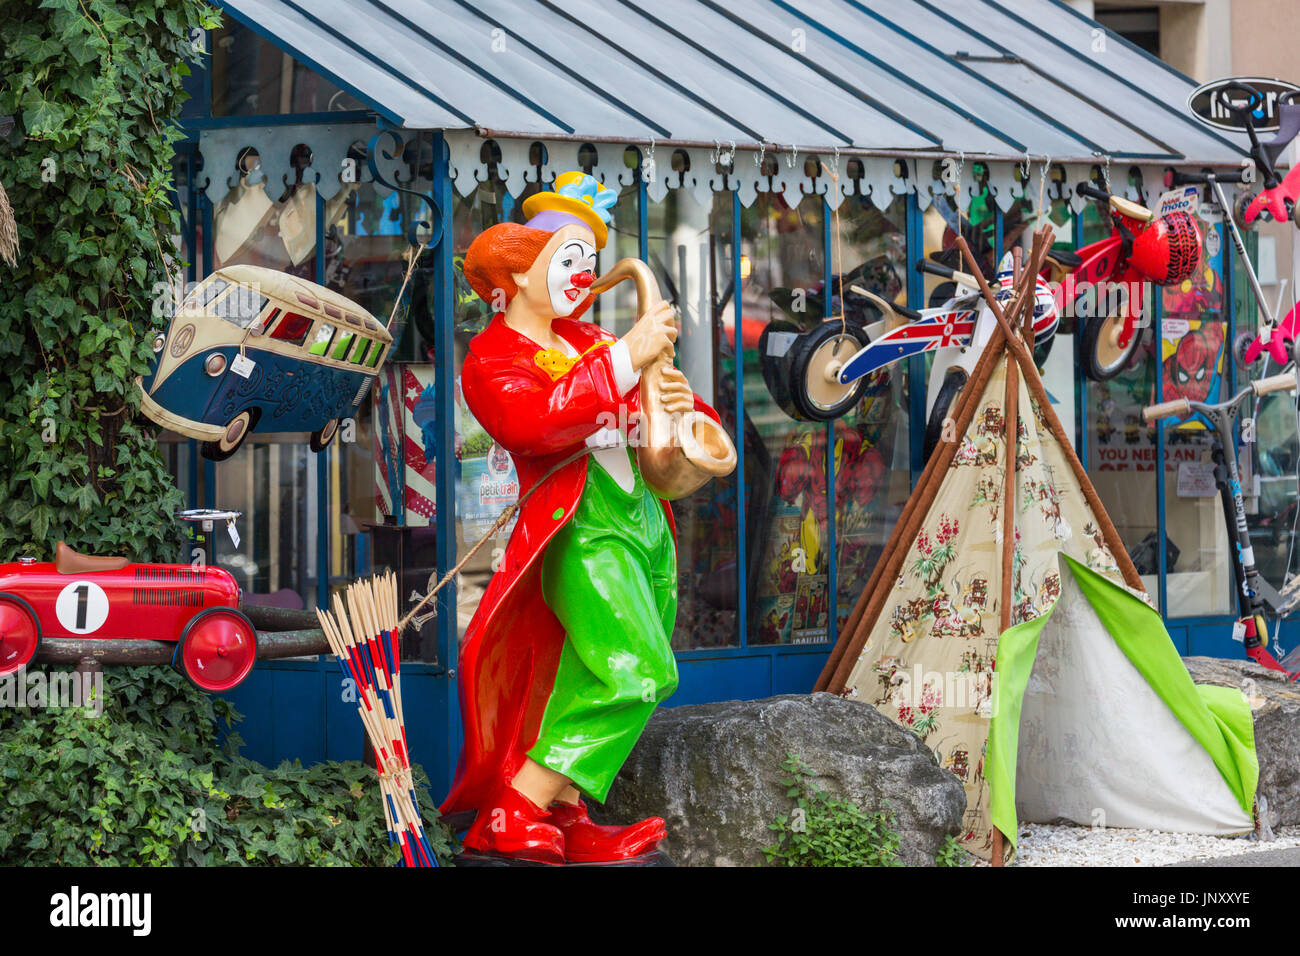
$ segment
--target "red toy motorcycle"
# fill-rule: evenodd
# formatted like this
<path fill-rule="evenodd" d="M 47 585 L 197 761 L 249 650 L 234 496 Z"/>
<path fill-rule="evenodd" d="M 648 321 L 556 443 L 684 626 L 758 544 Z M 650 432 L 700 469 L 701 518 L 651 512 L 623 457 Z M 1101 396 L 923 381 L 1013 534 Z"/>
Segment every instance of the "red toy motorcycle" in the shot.
<path fill-rule="evenodd" d="M 1149 281 L 1161 286 L 1181 283 L 1195 272 L 1200 262 L 1201 233 L 1193 217 L 1181 211 L 1158 217 L 1141 205 L 1087 183 L 1078 184 L 1077 194 L 1107 203 L 1113 229 L 1111 236 L 1082 248 L 1066 261 L 1067 265 L 1077 258 L 1077 266 L 1064 278 L 1057 293 L 1058 312 L 1083 317 L 1081 338 L 1085 374 L 1097 382 L 1111 379 L 1126 367 L 1140 343 L 1140 320 L 1144 311 L 1144 284 Z"/>
<path fill-rule="evenodd" d="M 36 658 L 42 639 L 148 639 L 176 643 L 172 664 L 197 687 L 208 692 L 226 692 L 241 683 L 255 665 L 257 654 L 256 630 L 246 616 L 238 610 L 240 591 L 229 572 L 212 566 L 196 569 L 189 565 L 129 564 L 127 557 L 83 556 L 59 541 L 54 562 L 39 563 L 29 557 L 0 567 L 0 677 L 17 672 Z"/>

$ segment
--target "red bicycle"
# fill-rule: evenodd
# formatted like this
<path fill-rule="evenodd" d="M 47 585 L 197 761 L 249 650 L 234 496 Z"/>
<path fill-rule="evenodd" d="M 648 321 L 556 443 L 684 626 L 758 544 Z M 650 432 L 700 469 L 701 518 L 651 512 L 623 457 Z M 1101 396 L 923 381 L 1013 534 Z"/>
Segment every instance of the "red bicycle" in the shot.
<path fill-rule="evenodd" d="M 1194 218 L 1186 212 L 1177 211 L 1158 217 L 1144 206 L 1085 182 L 1077 186 L 1078 194 L 1106 204 L 1112 225 L 1112 235 L 1079 250 L 1074 256 L 1079 262 L 1064 278 L 1057 292 L 1057 311 L 1083 319 L 1081 334 L 1084 373 L 1097 382 L 1112 379 L 1128 365 L 1140 343 L 1144 312 L 1144 288 L 1147 281 L 1161 286 L 1179 284 L 1194 274 L 1199 264 L 1202 237 Z"/>

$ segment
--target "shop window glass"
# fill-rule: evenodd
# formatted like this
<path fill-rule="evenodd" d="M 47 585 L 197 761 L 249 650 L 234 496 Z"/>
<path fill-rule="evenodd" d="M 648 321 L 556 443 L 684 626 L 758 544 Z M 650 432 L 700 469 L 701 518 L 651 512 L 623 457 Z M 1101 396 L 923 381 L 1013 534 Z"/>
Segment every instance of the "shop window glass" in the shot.
<path fill-rule="evenodd" d="M 1075 438 L 1079 420 L 1076 414 L 1077 395 L 1080 376 L 1076 363 L 1076 336 L 1078 329 L 1078 319 L 1072 305 L 1062 311 L 1056 332 L 1046 344 L 1038 343 L 1035 349 L 1035 358 L 1047 394 L 1066 435 Z M 1032 245 L 1033 233 L 1046 224 L 1053 227 L 1052 248 L 1069 252 L 1074 251 L 1074 215 L 1068 203 L 1060 199 L 1050 200 L 1045 215 L 1039 214 L 1037 208 L 1037 192 L 1032 197 L 1016 201 L 1003 217 L 1003 252 L 1020 248 L 1027 257 Z M 1052 266 L 1049 261 L 1049 281 L 1060 282 L 1067 273 L 1066 269 Z M 1039 174 L 1035 169 L 1029 179 L 1031 192 L 1037 188 Z M 1052 188 L 1050 183 L 1044 186 L 1044 199 Z"/>
<path fill-rule="evenodd" d="M 925 255 L 935 261 L 964 271 L 968 269 L 956 241 L 958 234 L 964 236 L 984 274 L 992 277 L 996 265 L 997 211 L 987 184 L 983 163 L 975 163 L 975 187 L 970 196 L 965 210 L 960 210 L 957 196 L 937 195 L 922 214 L 922 236 Z M 953 283 L 927 274 L 925 278 L 925 301 L 928 306 L 941 305 L 953 292 Z"/>
<path fill-rule="evenodd" d="M 409 422 L 414 401 L 402 375 L 432 387 L 430 254 L 418 264 L 392 328 L 393 347 L 372 346 L 364 364 L 374 370 L 385 353 L 393 353 L 377 375 L 374 399 L 366 396 L 326 453 L 328 489 L 318 483 L 318 455 L 309 452 L 304 436 L 252 433 L 238 454 L 216 465 L 215 506 L 240 510 L 241 548 L 220 547 L 216 559 L 235 573 L 251 602 L 296 607 L 315 607 L 319 573 L 323 571 L 334 589 L 375 568 L 401 569 L 403 601 L 436 578 L 433 518 L 433 444 L 422 467 L 402 459 L 402 446 L 374 429 L 373 404 L 383 409 L 385 423 Z M 428 215 L 411 196 L 381 192 L 369 183 L 347 185 L 325 202 L 324 283 L 365 308 L 382 323 L 387 323 L 406 268 L 405 222 Z M 236 263 L 259 264 L 315 282 L 317 276 L 316 192 L 312 185 L 296 184 L 273 196 L 246 174 L 214 209 L 213 269 Z M 404 659 L 436 661 L 436 633 L 432 615 L 425 615 L 403 638 Z M 428 192 L 431 150 L 427 136 L 408 141 L 406 177 L 413 177 L 413 189 Z M 390 498 L 383 448 L 397 451 L 396 467 L 406 466 L 410 499 L 429 502 L 406 510 Z M 319 355 L 329 354 L 336 326 L 320 321 L 307 351 Z M 318 568 L 317 538 L 321 514 L 330 514 L 326 568 Z M 298 147 L 291 160 L 302 169 L 310 162 L 310 152 Z M 251 175 L 260 160 L 253 154 L 241 156 L 242 170 Z M 397 367 L 397 358 L 422 360 L 428 365 Z M 197 221 L 193 249 L 205 249 Z M 313 321 L 307 319 L 301 342 L 305 344 Z M 187 475 L 177 472 L 184 488 Z"/>
<path fill-rule="evenodd" d="M 1255 401 L 1256 441 L 1239 445 L 1248 526 L 1257 566 L 1268 583 L 1279 590 L 1300 567 L 1300 556 L 1296 552 L 1298 465 L 1300 450 L 1295 396 L 1287 393 L 1273 393 Z M 1296 303 L 1296 292 L 1291 283 L 1283 284 L 1291 274 L 1291 263 L 1295 262 L 1295 227 L 1289 223 L 1262 224 L 1242 236 L 1257 268 L 1265 299 L 1280 318 L 1286 317 Z M 1232 282 L 1236 335 L 1254 336 L 1258 331 L 1259 309 L 1241 261 L 1234 254 Z M 1251 378 L 1267 377 L 1283 371 L 1265 352 L 1265 358 L 1249 372 Z M 1238 388 L 1243 387 L 1248 376 L 1238 369 L 1236 376 Z M 1251 417 L 1249 399 L 1242 416 Z M 1265 261 L 1272 257 L 1272 269 Z"/>
<path fill-rule="evenodd" d="M 249 603 L 299 608 L 316 606 L 319 570 L 317 559 L 318 515 L 323 507 L 314 459 L 303 436 L 252 432 L 236 455 L 215 465 L 216 480 L 212 504 L 218 508 L 240 510 L 241 545 L 235 549 L 228 539 L 217 542 L 215 560 L 235 574 Z M 292 185 L 268 196 L 265 183 L 251 183 L 245 174 L 217 205 L 213 213 L 213 269 L 236 264 L 260 265 L 311 280 L 315 274 L 315 251 L 309 247 L 305 257 L 284 230 L 287 210 L 294 209 L 293 234 L 315 235 L 315 188 Z M 270 337 L 303 345 L 312 328 L 313 318 L 289 311 L 270 329 Z M 252 174 L 259 163 L 254 153 L 244 156 L 244 173 Z M 204 245 L 196 229 L 196 249 Z"/>
<path fill-rule="evenodd" d="M 674 363 L 684 372 L 696 393 L 717 411 L 724 427 L 738 447 L 735 417 L 735 342 L 733 207 L 731 193 L 711 193 L 709 205 L 700 205 L 688 190 L 670 190 L 661 202 L 651 204 L 648 210 L 648 256 L 664 297 L 675 305 L 681 318 Z M 673 641 L 675 651 L 736 645 L 740 636 L 737 615 L 739 588 L 737 499 L 738 478 L 734 475 L 709 481 L 691 496 L 673 502 L 677 533 L 678 573 L 678 611 Z M 634 318 L 634 301 L 614 303 L 627 330 Z"/>
<path fill-rule="evenodd" d="M 1157 365 L 1152 332 L 1148 329 L 1130 365 L 1108 382 L 1086 381 L 1086 471 L 1152 599 L 1158 600 L 1158 568 L 1159 542 L 1155 462 L 1156 428 L 1142 423 L 1141 408 L 1154 400 Z M 1099 214 L 1098 204 L 1089 202 L 1081 214 L 1082 246 L 1101 240 L 1111 235 L 1110 218 Z M 1091 314 L 1077 317 L 1077 327 L 1095 319 Z M 1144 300 L 1150 301 L 1151 286 L 1144 291 Z"/>
<path fill-rule="evenodd" d="M 1196 416 L 1184 421 L 1165 420 L 1165 515 L 1167 547 L 1167 612 L 1170 617 L 1228 614 L 1235 611 L 1233 572 L 1228 556 L 1229 541 L 1220 497 L 1207 476 L 1212 475 L 1213 433 L 1204 419 Z M 1204 237 L 1199 270 L 1180 286 L 1161 289 L 1162 313 L 1159 360 L 1163 402 L 1181 398 L 1214 403 L 1230 396 L 1228 325 L 1226 319 L 1224 268 L 1230 245 L 1222 219 L 1205 209 L 1200 223 Z"/>
<path fill-rule="evenodd" d="M 905 364 L 894 364 L 874 373 L 861 403 L 834 423 L 837 590 L 837 634 L 856 604 L 911 491 L 908 382 Z M 881 213 L 867 197 L 849 196 L 840 206 L 840 246 L 845 289 L 857 285 L 901 305 L 905 305 L 909 263 L 906 242 L 906 203 L 900 197 Z M 838 314 L 838 305 L 833 304 L 832 313 Z"/>
<path fill-rule="evenodd" d="M 212 115 L 217 116 L 271 115 L 365 109 L 362 103 L 243 25 L 227 18 L 227 23 L 211 32 Z"/>
<path fill-rule="evenodd" d="M 765 384 L 762 367 L 766 358 L 758 344 L 763 331 L 792 331 L 808 330 L 823 319 L 822 295 L 826 268 L 823 227 L 824 204 L 821 196 L 805 196 L 798 205 L 789 205 L 781 194 L 760 193 L 751 207 L 742 211 L 742 326 L 746 423 L 746 485 L 751 499 L 747 502 L 749 641 L 754 644 L 822 643 L 829 640 L 831 601 L 827 593 L 829 560 L 826 424 L 796 420 L 787 413 Z"/>
<path fill-rule="evenodd" d="M 481 300 L 473 291 L 463 274 L 464 257 L 472 240 L 489 227 L 502 221 L 524 222 L 521 201 L 539 188 L 533 183 L 518 197 L 510 196 L 501 180 L 492 176 L 467 197 L 457 195 L 452 220 L 455 271 L 454 366 L 456 373 L 454 424 L 456 507 L 454 524 L 458 557 L 462 557 L 492 526 L 503 511 L 518 499 L 519 484 L 515 465 L 509 453 L 495 444 L 470 413 L 460 389 L 460 371 L 471 340 L 488 325 L 493 313 L 490 304 Z M 480 549 L 463 570 L 457 585 L 458 630 L 462 638 L 512 533 L 515 522 L 511 521 Z M 583 318 L 593 317 L 590 309 Z"/>
<path fill-rule="evenodd" d="M 370 183 L 355 185 L 347 194 L 325 235 L 325 284 L 367 310 L 382 325 L 391 321 L 394 342 L 367 395 L 330 449 L 330 492 L 336 520 L 332 521 L 329 553 L 331 582 L 335 588 L 372 569 L 389 568 L 402 576 L 399 587 L 405 613 L 436 580 L 436 443 L 433 439 L 432 282 L 432 252 L 426 250 L 408 283 L 402 308 L 393 308 L 406 268 L 407 241 L 404 231 L 410 219 L 428 219 L 428 212 L 412 197 L 393 192 L 385 194 Z M 403 635 L 403 658 L 427 662 L 437 661 L 436 617 L 426 610 Z M 415 175 L 414 190 L 429 191 L 429 139 L 420 138 L 407 142 L 408 175 Z M 382 343 L 339 329 L 345 338 L 372 344 L 363 364 L 374 370 L 386 351 Z M 351 361 L 362 362 L 358 351 Z"/>

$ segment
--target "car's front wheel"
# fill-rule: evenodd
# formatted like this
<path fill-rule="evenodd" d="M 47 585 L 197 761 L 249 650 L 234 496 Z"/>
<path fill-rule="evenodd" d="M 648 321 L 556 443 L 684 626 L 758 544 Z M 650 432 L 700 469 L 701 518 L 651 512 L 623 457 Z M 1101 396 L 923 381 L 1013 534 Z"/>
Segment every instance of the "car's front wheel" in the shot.
<path fill-rule="evenodd" d="M 256 629 L 244 614 L 232 608 L 216 607 L 200 612 L 186 626 L 173 654 L 173 665 L 197 687 L 205 692 L 218 693 L 228 691 L 239 685 L 253 669 L 257 655 Z"/>
<path fill-rule="evenodd" d="M 0 594 L 0 676 L 5 676 L 19 671 L 34 659 L 39 648 L 41 637 L 39 623 L 30 605 L 22 598 L 9 594 Z"/>
<path fill-rule="evenodd" d="M 254 427 L 258 418 L 256 409 L 246 409 L 231 419 L 221 437 L 213 441 L 204 442 L 199 449 L 204 457 L 214 461 L 224 461 L 236 453 Z"/>

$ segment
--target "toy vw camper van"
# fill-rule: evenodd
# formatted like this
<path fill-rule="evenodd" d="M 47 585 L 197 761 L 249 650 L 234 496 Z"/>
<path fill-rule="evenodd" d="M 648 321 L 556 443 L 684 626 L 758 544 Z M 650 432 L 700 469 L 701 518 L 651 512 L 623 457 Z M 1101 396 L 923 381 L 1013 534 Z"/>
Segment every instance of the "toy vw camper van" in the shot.
<path fill-rule="evenodd" d="M 390 333 L 372 315 L 336 292 L 288 274 L 252 265 L 234 265 L 217 270 L 185 296 L 166 333 L 159 333 L 152 344 L 157 357 L 153 372 L 140 380 L 142 410 L 155 423 L 202 442 L 201 453 L 211 460 L 222 460 L 234 454 L 250 432 L 309 432 L 312 451 L 321 451 L 331 443 L 341 421 L 354 414 L 393 343 Z"/>

